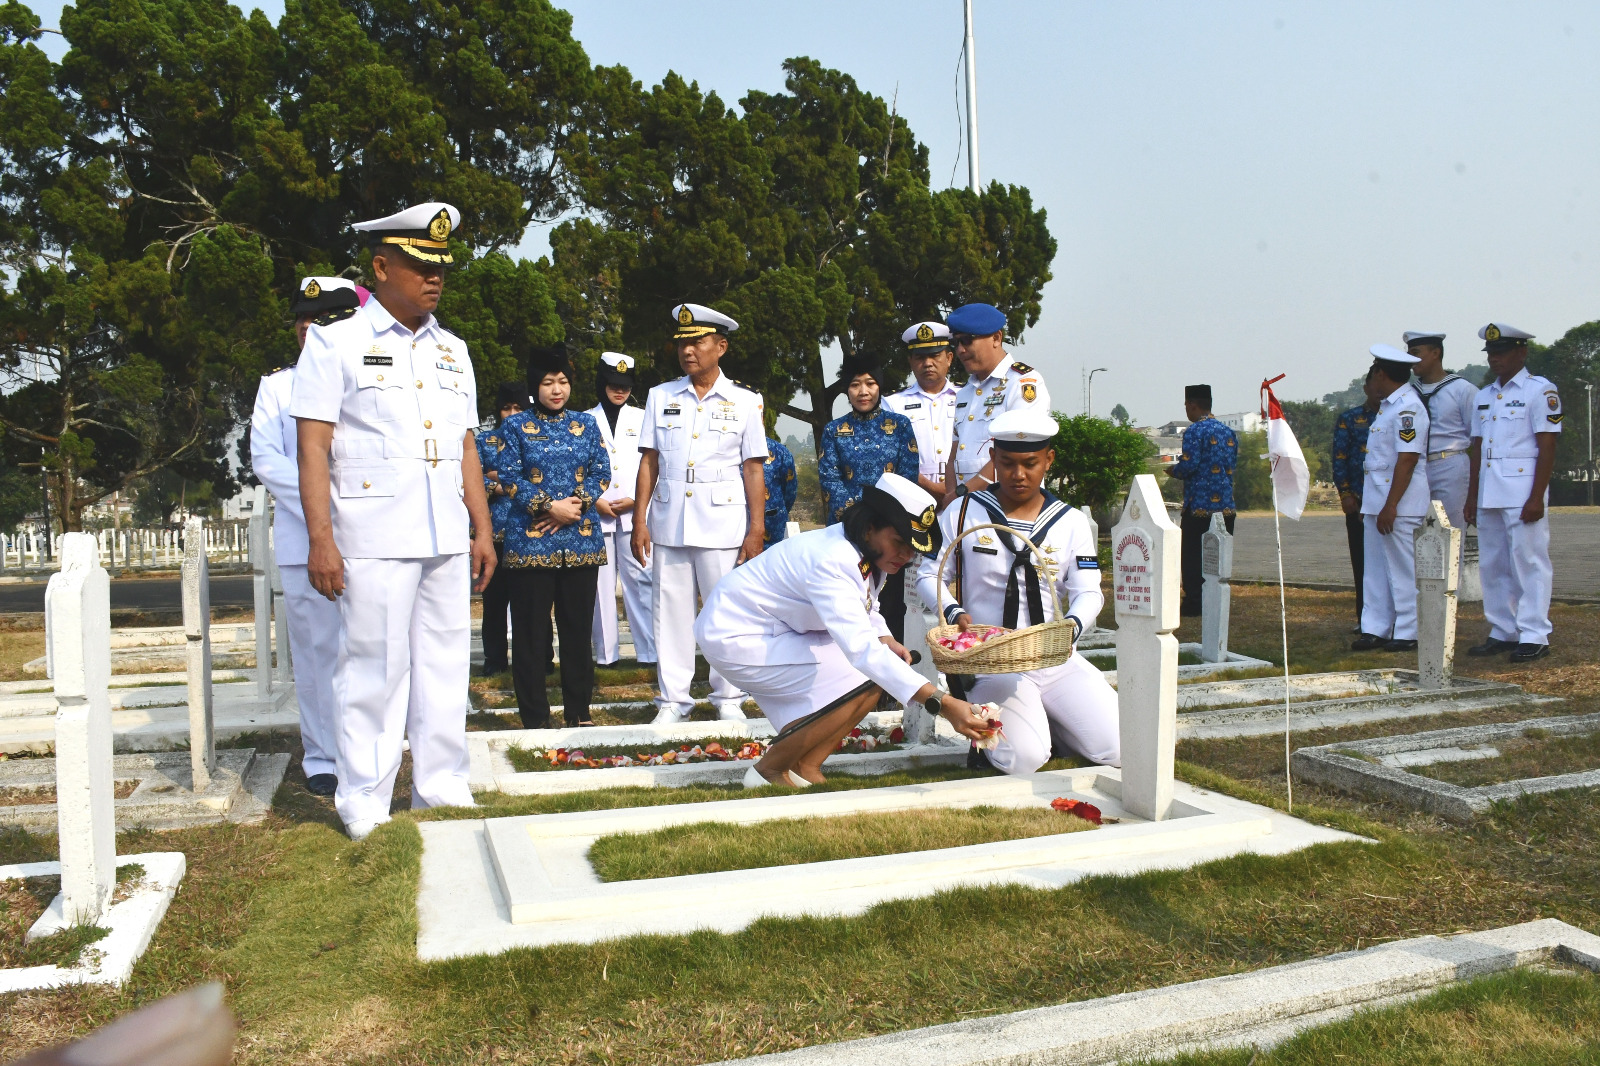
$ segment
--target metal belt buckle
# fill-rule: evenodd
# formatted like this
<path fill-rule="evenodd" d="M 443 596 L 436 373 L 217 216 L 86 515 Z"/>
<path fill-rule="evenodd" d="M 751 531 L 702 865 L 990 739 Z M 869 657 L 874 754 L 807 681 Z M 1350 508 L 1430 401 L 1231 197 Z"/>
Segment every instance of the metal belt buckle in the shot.
<path fill-rule="evenodd" d="M 424 439 L 424 460 L 430 462 L 436 469 L 439 459 L 436 439 L 430 438 Z"/>
<path fill-rule="evenodd" d="M 695 483 L 694 470 L 692 466 L 686 468 L 684 481 L 691 484 Z"/>

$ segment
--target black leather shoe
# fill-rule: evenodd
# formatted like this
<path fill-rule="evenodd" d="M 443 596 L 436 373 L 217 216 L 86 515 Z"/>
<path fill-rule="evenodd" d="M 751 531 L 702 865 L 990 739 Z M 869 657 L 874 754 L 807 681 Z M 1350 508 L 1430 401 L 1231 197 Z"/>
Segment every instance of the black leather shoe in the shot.
<path fill-rule="evenodd" d="M 1489 636 L 1483 643 L 1468 648 L 1468 655 L 1475 657 L 1484 657 L 1496 655 L 1518 647 L 1514 642 L 1497 639 Z"/>
<path fill-rule="evenodd" d="M 1515 649 L 1510 656 L 1510 661 L 1521 663 L 1533 662 L 1549 655 L 1550 649 L 1548 645 L 1525 643 L 1517 644 Z"/>
<path fill-rule="evenodd" d="M 1383 644 L 1382 649 L 1387 652 L 1402 652 L 1415 651 L 1418 646 L 1417 640 L 1392 639 Z"/>
<path fill-rule="evenodd" d="M 306 782 L 307 791 L 314 795 L 321 796 L 331 796 L 335 793 L 337 785 L 337 776 L 329 772 L 310 776 Z"/>
<path fill-rule="evenodd" d="M 1352 642 L 1350 646 L 1352 651 L 1366 651 L 1378 649 L 1384 647 L 1388 642 L 1386 638 L 1370 634 L 1362 634 L 1358 639 Z"/>

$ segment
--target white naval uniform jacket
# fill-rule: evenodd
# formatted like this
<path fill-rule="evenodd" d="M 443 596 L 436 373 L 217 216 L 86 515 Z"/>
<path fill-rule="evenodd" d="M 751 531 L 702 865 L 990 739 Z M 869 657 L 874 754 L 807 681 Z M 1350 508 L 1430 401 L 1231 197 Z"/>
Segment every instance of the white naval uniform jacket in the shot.
<path fill-rule="evenodd" d="M 252 469 L 256 477 L 275 497 L 273 549 L 279 566 L 305 566 L 308 560 L 309 541 L 298 484 L 297 448 L 297 423 L 289 414 L 295 370 L 291 365 L 261 379 L 251 421 L 250 445 Z"/>
<path fill-rule="evenodd" d="M 816 662 L 815 641 L 805 637 L 826 632 L 850 664 L 900 702 L 907 702 L 927 681 L 879 640 L 890 633 L 876 605 L 885 577 L 864 575 L 862 555 L 845 536 L 839 523 L 785 539 L 725 575 L 712 590 L 695 624 L 695 638 L 708 657 L 754 666 L 791 665 Z"/>
<path fill-rule="evenodd" d="M 1382 401 L 1369 429 L 1365 459 L 1362 510 L 1363 515 L 1377 515 L 1382 511 L 1389 497 L 1398 456 L 1404 452 L 1426 457 L 1429 423 L 1426 407 L 1410 383 L 1401 386 Z M 1431 500 L 1426 461 L 1419 459 L 1410 481 L 1397 506 L 1397 517 L 1424 517 L 1428 512 Z"/>
<path fill-rule="evenodd" d="M 1502 386 L 1496 379 L 1478 392 L 1472 437 L 1481 438 L 1482 467 L 1479 480 L 1479 506 L 1486 508 L 1520 508 L 1529 501 L 1538 456 L 1537 433 L 1559 433 L 1564 415 L 1558 390 L 1551 381 L 1522 369 Z"/>
<path fill-rule="evenodd" d="M 440 326 L 431 314 L 415 334 L 401 326 L 375 297 L 349 317 L 325 326 L 311 326 L 295 373 L 290 413 L 295 417 L 335 423 L 331 457 L 331 515 L 335 542 L 345 557 L 395 559 L 467 553 L 470 546 L 468 513 L 465 506 L 461 464 L 464 435 L 478 425 L 474 372 L 465 342 Z"/>
<path fill-rule="evenodd" d="M 1412 385 L 1423 400 L 1429 419 L 1429 430 L 1426 449 L 1428 458 L 1443 457 L 1444 453 L 1464 453 L 1468 450 L 1475 420 L 1474 410 L 1479 389 L 1465 379 L 1452 374 L 1437 383 L 1428 385 L 1414 380 Z"/>
<path fill-rule="evenodd" d="M 886 409 L 904 416 L 911 422 L 918 447 L 919 476 L 937 481 L 943 481 L 953 444 L 953 431 L 957 389 L 947 381 L 940 393 L 929 395 L 914 381 L 906 388 L 883 398 L 882 403 Z"/>
<path fill-rule="evenodd" d="M 743 460 L 766 458 L 762 397 L 721 374 L 703 398 L 698 396 L 688 375 L 652 388 L 647 397 L 639 437 L 639 450 L 654 449 L 659 455 L 657 483 L 647 512 L 647 524 L 653 542 L 669 547 L 738 548 L 748 531 L 748 512 L 742 472 Z"/>
<path fill-rule="evenodd" d="M 1049 496 L 1034 523 L 1035 529 L 1048 525 L 1041 540 L 1028 532 L 1048 560 L 1065 613 L 1078 621 L 1080 634 L 1093 626 L 1104 603 L 1097 543 L 1087 518 L 1080 512 Z M 1003 625 L 1005 592 L 1016 557 L 997 530 L 985 530 L 963 538 L 956 552 L 952 552 L 944 572 L 943 616 L 949 625 L 964 610 L 977 624 Z M 939 518 L 944 544 L 949 545 L 959 532 L 995 521 L 993 514 L 1004 513 L 997 498 L 988 489 L 973 493 L 962 522 L 960 501 L 946 508 Z M 1019 574 L 1017 628 L 1055 619 L 1053 601 L 1043 584 L 1044 571 L 1038 570 L 1041 580 L 1041 602 L 1044 618 L 1032 619 L 1023 577 Z M 918 594 L 930 610 L 940 611 L 936 560 L 923 559 L 915 575 Z M 958 552 L 962 559 L 961 601 L 952 602 Z M 1013 537 L 1012 544 L 1031 557 L 1031 552 Z"/>
<path fill-rule="evenodd" d="M 609 502 L 634 497 L 640 459 L 638 444 L 644 415 L 642 408 L 624 405 L 619 410 L 614 434 L 602 406 L 598 404 L 587 412 L 596 420 L 611 463 L 611 485 L 600 498 Z M 627 533 L 632 529 L 634 511 L 630 510 L 616 518 L 599 517 L 601 532 L 610 533 L 619 529 Z"/>
<path fill-rule="evenodd" d="M 970 378 L 957 394 L 955 401 L 954 446 L 953 458 L 958 479 L 964 481 L 981 471 L 990 458 L 990 422 L 1002 412 L 1037 407 L 1049 413 L 1050 397 L 1042 378 L 1035 369 L 1005 353 L 988 378 L 981 380 Z"/>

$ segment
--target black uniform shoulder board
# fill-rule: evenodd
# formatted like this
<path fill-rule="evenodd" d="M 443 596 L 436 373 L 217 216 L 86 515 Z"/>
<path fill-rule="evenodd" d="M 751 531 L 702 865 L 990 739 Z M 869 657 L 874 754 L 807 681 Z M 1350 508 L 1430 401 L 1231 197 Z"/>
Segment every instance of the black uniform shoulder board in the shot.
<path fill-rule="evenodd" d="M 1013 361 L 1012 366 L 1017 371 L 1022 374 L 1029 374 L 1034 372 L 1034 368 L 1029 365 L 1019 361 Z"/>
<path fill-rule="evenodd" d="M 320 326 L 327 326 L 352 317 L 358 309 L 354 307 L 345 307 L 328 311 L 316 316 L 312 320 L 313 324 Z"/>

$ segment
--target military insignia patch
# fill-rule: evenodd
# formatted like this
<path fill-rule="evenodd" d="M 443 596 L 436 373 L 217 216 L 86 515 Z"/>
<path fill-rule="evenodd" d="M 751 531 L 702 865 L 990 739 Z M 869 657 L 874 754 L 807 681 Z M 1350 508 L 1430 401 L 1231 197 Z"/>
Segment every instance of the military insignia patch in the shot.
<path fill-rule="evenodd" d="M 1550 411 L 1557 412 L 1560 410 L 1559 395 L 1553 392 L 1546 393 L 1546 403 Z"/>
<path fill-rule="evenodd" d="M 694 319 L 693 313 L 686 305 L 681 307 L 678 316 L 679 323 L 683 325 L 689 325 L 693 323 Z"/>
<path fill-rule="evenodd" d="M 311 322 L 318 326 L 328 326 L 347 319 L 355 315 L 358 309 L 354 307 L 346 307 L 328 311 L 314 317 Z"/>
<path fill-rule="evenodd" d="M 932 340 L 934 336 L 933 328 L 925 323 L 918 327 L 916 335 L 917 339 L 924 342 Z"/>
<path fill-rule="evenodd" d="M 1035 385 L 1031 383 L 1027 383 L 1022 386 L 1022 394 L 1025 402 L 1033 403 L 1037 397 L 1037 389 Z"/>
<path fill-rule="evenodd" d="M 1501 332 L 1497 325 L 1491 324 L 1485 329 L 1485 339 L 1488 341 L 1496 341 L 1501 339 Z"/>
<path fill-rule="evenodd" d="M 1012 367 L 1022 374 L 1028 374 L 1033 373 L 1034 368 L 1029 365 L 1019 361 L 1013 361 Z"/>
<path fill-rule="evenodd" d="M 436 241 L 445 241 L 449 236 L 452 228 L 448 212 L 441 209 L 431 221 L 428 230 L 429 236 Z"/>
<path fill-rule="evenodd" d="M 315 279 L 309 280 L 303 290 L 303 295 L 308 299 L 314 299 L 321 295 L 322 290 L 318 282 Z"/>
<path fill-rule="evenodd" d="M 929 506 L 924 509 L 922 513 L 912 524 L 914 529 L 921 531 L 931 528 L 936 518 L 936 512 L 934 506 Z"/>
<path fill-rule="evenodd" d="M 1076 556 L 1076 567 L 1081 570 L 1086 569 L 1100 569 L 1100 562 L 1097 556 Z"/>
<path fill-rule="evenodd" d="M 615 364 L 616 371 L 620 373 L 627 373 L 631 368 L 631 362 L 625 357 L 618 359 Z"/>
<path fill-rule="evenodd" d="M 992 545 L 994 542 L 994 538 L 987 533 L 981 533 L 977 539 L 977 543 L 984 545 Z"/>
<path fill-rule="evenodd" d="M 1559 413 L 1547 415 L 1547 421 L 1552 424 L 1559 424 L 1565 416 Z"/>
<path fill-rule="evenodd" d="M 864 560 L 858 564 L 859 571 L 863 579 L 865 579 L 869 576 L 871 568 L 870 564 Z"/>

